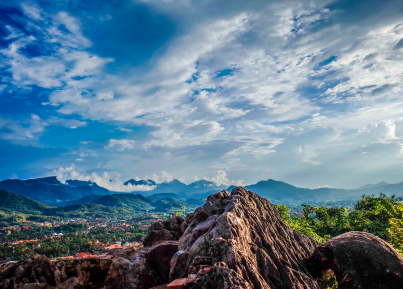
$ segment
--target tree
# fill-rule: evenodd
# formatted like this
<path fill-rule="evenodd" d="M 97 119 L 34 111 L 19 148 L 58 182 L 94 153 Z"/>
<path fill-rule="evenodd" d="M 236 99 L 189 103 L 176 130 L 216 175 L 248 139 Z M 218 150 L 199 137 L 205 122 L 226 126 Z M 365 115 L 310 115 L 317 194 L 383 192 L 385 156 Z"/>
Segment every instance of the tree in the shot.
<path fill-rule="evenodd" d="M 183 205 L 181 206 L 183 211 L 178 212 L 174 213 L 174 216 L 179 216 L 186 217 L 186 206 Z"/>
<path fill-rule="evenodd" d="M 8 227 L 9 225 L 9 223 L 5 221 L 1 221 L 0 223 L 0 227 Z"/>

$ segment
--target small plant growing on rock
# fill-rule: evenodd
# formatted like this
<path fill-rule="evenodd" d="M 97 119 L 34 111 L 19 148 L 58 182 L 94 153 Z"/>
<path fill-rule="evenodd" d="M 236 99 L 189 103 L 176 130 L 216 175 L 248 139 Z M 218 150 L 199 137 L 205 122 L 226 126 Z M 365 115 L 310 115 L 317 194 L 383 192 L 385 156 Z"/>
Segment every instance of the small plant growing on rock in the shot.
<path fill-rule="evenodd" d="M 329 270 L 325 271 L 322 277 L 323 277 L 323 279 L 319 279 L 319 281 L 325 289 L 340 289 L 339 284 L 334 273 L 330 268 Z M 348 281 L 347 276 L 346 274 L 342 280 L 340 283 L 340 284 L 344 282 L 344 281 Z"/>
<path fill-rule="evenodd" d="M 330 269 L 326 271 L 323 276 L 323 279 L 319 279 L 319 281 L 323 286 L 326 289 L 338 289 L 339 287 L 339 285 L 336 279 L 334 272 Z"/>

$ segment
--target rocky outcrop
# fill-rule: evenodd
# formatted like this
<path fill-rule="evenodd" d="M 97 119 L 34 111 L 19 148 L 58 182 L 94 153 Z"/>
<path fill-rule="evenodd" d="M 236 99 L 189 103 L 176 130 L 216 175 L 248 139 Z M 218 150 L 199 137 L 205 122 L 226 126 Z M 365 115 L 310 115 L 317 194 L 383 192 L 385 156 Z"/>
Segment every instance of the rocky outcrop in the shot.
<path fill-rule="evenodd" d="M 107 257 L 50 262 L 45 256 L 37 255 L 30 259 L 19 262 L 8 269 L 0 277 L 0 289 L 12 289 L 24 287 L 26 289 L 83 289 L 144 288 L 148 288 L 169 282 L 170 261 L 175 253 L 178 251 L 178 241 L 168 241 L 149 247 L 145 247 L 135 252 L 131 250 L 117 250 Z"/>
<path fill-rule="evenodd" d="M 179 240 L 183 232 L 181 230 L 181 224 L 184 223 L 184 219 L 178 216 L 175 216 L 165 221 L 155 223 L 148 228 L 148 233 L 146 237 L 143 242 L 144 246 L 150 246 L 158 243 L 164 241 L 171 241 Z"/>
<path fill-rule="evenodd" d="M 21 261 L 9 268 L 4 272 L 0 278 L 0 288 L 3 289 L 16 288 L 21 287 L 25 284 L 34 283 L 38 283 L 47 284 L 50 286 L 56 286 L 60 285 L 63 281 L 63 275 L 55 265 L 51 264 L 45 256 L 41 255 L 36 255 L 26 260 Z"/>
<path fill-rule="evenodd" d="M 85 288 L 103 288 L 107 275 L 112 263 L 112 259 L 104 258 L 93 258 L 81 260 L 78 265 L 77 270 L 78 274 L 77 283 L 76 287 L 81 286 Z"/>
<path fill-rule="evenodd" d="M 114 260 L 109 270 L 105 283 L 105 288 L 113 289 L 114 288 L 150 288 L 162 284 L 167 283 L 169 278 L 170 260 L 178 249 L 178 245 L 177 241 L 170 241 L 164 243 L 140 249 L 133 257 L 128 259 L 120 257 Z"/>
<path fill-rule="evenodd" d="M 191 282 L 186 283 L 186 288 L 226 288 L 293 288 L 322 288 L 310 274 L 303 260 L 312 254 L 317 245 L 311 237 L 301 235 L 284 224 L 276 208 L 267 200 L 238 186 L 230 194 L 226 191 L 210 195 L 203 206 L 195 210 L 193 217 L 189 221 L 189 225 L 180 239 L 178 248 L 180 252 L 176 253 L 171 261 L 171 278 L 190 277 L 189 273 L 197 273 Z M 222 282 L 219 284 L 235 284 L 234 287 L 214 287 L 215 282 Z M 185 271 L 180 267 L 185 266 Z"/>
<path fill-rule="evenodd" d="M 363 288 L 394 289 L 403 288 L 403 258 L 386 242 L 372 234 L 354 231 L 346 233 L 331 239 L 317 248 L 307 261 L 308 267 L 315 278 L 322 278 L 326 272 L 332 271 L 338 281 L 340 289 L 355 288 Z"/>
<path fill-rule="evenodd" d="M 158 222 L 151 226 L 145 244 L 152 244 L 137 251 L 118 249 L 111 251 L 107 257 L 51 262 L 43 256 L 36 256 L 17 263 L 6 270 L 0 277 L 0 289 L 22 288 L 29 289 L 103 289 L 194 288 L 199 289 L 260 288 L 271 289 L 306 288 L 323 289 L 316 281 L 328 274 L 334 274 L 341 289 L 354 288 L 369 288 L 392 289 L 403 288 L 403 259 L 392 247 L 382 240 L 370 234 L 359 232 L 349 232 L 332 239 L 320 246 L 310 237 L 301 235 L 284 224 L 276 208 L 267 200 L 241 187 L 233 189 L 231 194 L 225 191 L 210 195 L 204 205 L 185 218 L 175 217 L 163 222 Z"/>
<path fill-rule="evenodd" d="M 200 270 L 195 277 L 191 275 L 183 285 L 183 288 L 203 289 L 208 288 L 226 288 L 253 289 L 255 287 L 244 279 L 241 274 L 238 273 L 234 270 L 227 267 L 226 263 L 220 262 L 216 262 L 210 270 Z"/>
<path fill-rule="evenodd" d="M 174 254 L 170 261 L 170 268 L 169 279 L 172 280 L 180 278 L 186 275 L 187 273 L 187 266 L 188 252 L 184 251 L 179 251 Z"/>

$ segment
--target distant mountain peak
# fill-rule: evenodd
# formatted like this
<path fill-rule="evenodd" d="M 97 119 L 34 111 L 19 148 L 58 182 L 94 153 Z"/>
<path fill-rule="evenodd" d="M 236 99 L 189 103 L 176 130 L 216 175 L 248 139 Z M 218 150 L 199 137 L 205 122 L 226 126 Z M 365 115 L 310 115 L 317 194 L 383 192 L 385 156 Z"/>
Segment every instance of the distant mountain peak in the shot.
<path fill-rule="evenodd" d="M 66 183 L 71 186 L 88 186 L 94 184 L 90 181 L 86 181 L 74 180 L 66 180 Z"/>
<path fill-rule="evenodd" d="M 61 184 L 61 183 L 57 178 L 56 176 L 51 176 L 47 177 L 33 179 L 29 179 L 23 181 L 26 183 L 39 183 L 56 184 Z"/>
<path fill-rule="evenodd" d="M 129 184 L 136 186 L 140 185 L 149 186 L 154 186 L 156 185 L 155 181 L 149 179 L 147 180 L 137 180 L 131 179 L 127 181 L 123 184 L 126 186 Z"/>
<path fill-rule="evenodd" d="M 207 180 L 201 179 L 203 180 L 199 180 L 192 183 L 187 186 L 191 187 L 212 187 L 216 185 L 212 182 Z"/>
<path fill-rule="evenodd" d="M 384 186 L 389 185 L 389 184 L 383 181 L 381 182 L 380 182 L 376 184 L 369 184 L 362 186 L 358 188 L 357 189 L 357 190 L 366 189 L 375 188 Z"/>
<path fill-rule="evenodd" d="M 164 183 L 169 184 L 177 184 L 186 185 L 177 179 L 173 179 L 173 180 L 168 182 L 164 182 Z"/>

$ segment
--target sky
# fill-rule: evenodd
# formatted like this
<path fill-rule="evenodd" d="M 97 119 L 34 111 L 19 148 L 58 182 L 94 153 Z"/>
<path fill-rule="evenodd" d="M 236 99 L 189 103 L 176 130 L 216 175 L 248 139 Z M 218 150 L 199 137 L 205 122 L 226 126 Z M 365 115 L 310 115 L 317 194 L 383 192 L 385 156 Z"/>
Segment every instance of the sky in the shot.
<path fill-rule="evenodd" d="M 86 1 L 79 0 L 29 1 L 3 0 L 0 4 L 0 179 L 23 179 L 57 175 L 60 180 L 72 179 L 91 180 L 111 190 L 128 191 L 123 182 L 132 178 L 153 179 L 161 183 L 176 178 L 186 183 L 201 179 L 210 180 L 219 185 L 252 184 L 262 180 L 273 179 L 308 188 L 326 187 L 353 188 L 382 181 L 397 183 L 403 180 L 403 2 L 390 0 L 311 1 L 209 0 L 108 0 Z"/>

